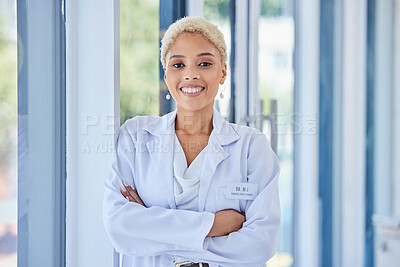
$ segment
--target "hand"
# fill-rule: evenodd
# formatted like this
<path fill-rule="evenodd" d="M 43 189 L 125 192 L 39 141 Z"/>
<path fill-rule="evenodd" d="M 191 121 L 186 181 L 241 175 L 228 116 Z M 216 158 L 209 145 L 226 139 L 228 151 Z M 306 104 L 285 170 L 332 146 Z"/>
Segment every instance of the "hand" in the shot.
<path fill-rule="evenodd" d="M 126 192 L 124 189 L 120 189 L 121 194 L 130 202 L 134 202 L 139 204 L 145 207 L 146 207 L 145 205 L 139 196 L 136 190 L 136 189 L 129 185 L 125 184 L 125 182 L 123 182 L 124 186 L 126 190 Z"/>
<path fill-rule="evenodd" d="M 216 213 L 215 216 L 214 223 L 207 237 L 222 236 L 227 235 L 233 232 L 237 231 L 242 228 L 242 225 L 245 221 L 245 215 L 237 211 L 232 209 L 227 209 L 229 210 L 223 210 Z"/>

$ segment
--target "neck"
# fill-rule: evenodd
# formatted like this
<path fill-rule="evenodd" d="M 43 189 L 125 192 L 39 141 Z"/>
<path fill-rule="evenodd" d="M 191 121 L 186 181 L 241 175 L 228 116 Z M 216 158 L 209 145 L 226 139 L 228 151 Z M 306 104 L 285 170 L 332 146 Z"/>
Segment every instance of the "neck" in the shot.
<path fill-rule="evenodd" d="M 213 122 L 212 124 L 213 114 L 213 103 L 210 104 L 202 109 L 194 111 L 187 110 L 180 106 L 177 106 L 177 111 L 175 125 L 175 130 L 187 134 L 206 134 L 210 135 L 213 128 Z"/>

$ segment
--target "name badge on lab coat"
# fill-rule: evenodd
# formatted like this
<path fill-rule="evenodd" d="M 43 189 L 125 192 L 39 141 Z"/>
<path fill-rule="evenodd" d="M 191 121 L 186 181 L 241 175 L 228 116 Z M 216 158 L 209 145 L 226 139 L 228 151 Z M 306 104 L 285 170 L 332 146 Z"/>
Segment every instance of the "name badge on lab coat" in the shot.
<path fill-rule="evenodd" d="M 258 185 L 259 184 L 251 183 L 243 183 L 227 182 L 226 187 L 226 198 L 231 199 L 239 199 L 250 200 L 254 200 L 257 195 Z"/>

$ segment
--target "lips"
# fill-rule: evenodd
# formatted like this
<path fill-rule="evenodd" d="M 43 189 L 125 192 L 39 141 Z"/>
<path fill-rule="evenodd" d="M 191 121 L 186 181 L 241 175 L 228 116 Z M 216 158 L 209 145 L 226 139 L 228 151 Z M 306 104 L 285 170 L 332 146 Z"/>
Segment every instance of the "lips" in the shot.
<path fill-rule="evenodd" d="M 186 93 L 196 93 L 204 89 L 204 87 L 200 86 L 183 86 L 185 87 L 181 87 L 180 90 Z"/>
<path fill-rule="evenodd" d="M 205 88 L 206 87 L 194 85 L 188 85 L 186 86 L 182 86 L 180 89 L 185 96 L 191 97 L 195 97 L 201 94 Z"/>

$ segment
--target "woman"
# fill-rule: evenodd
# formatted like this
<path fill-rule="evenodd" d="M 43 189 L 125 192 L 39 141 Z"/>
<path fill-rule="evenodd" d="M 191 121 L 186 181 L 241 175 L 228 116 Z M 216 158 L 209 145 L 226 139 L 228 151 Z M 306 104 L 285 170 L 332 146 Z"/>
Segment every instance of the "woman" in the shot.
<path fill-rule="evenodd" d="M 255 129 L 226 122 L 213 105 L 220 84 L 224 84 L 227 72 L 225 40 L 216 26 L 199 17 L 187 17 L 177 21 L 168 28 L 162 40 L 161 60 L 165 73 L 164 78 L 169 90 L 177 105 L 176 110 L 161 117 L 139 116 L 129 120 L 122 126 L 116 144 L 116 154 L 109 177 L 105 184 L 104 213 L 105 227 L 116 250 L 123 254 L 123 266 L 147 267 L 152 266 L 265 266 L 265 262 L 274 255 L 280 222 L 280 210 L 278 190 L 279 163 L 264 134 Z"/>

